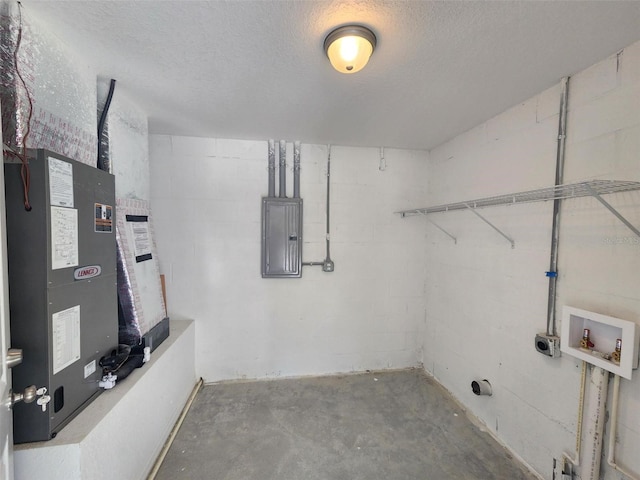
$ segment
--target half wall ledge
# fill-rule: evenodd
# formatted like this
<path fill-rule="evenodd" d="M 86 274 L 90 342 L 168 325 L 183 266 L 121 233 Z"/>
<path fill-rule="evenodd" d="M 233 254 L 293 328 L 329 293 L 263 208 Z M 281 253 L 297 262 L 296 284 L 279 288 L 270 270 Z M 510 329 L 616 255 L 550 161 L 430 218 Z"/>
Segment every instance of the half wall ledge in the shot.
<path fill-rule="evenodd" d="M 151 360 L 113 389 L 105 391 L 100 395 L 50 441 L 18 445 L 14 447 L 15 480 L 42 478 L 50 480 L 109 480 L 116 478 L 133 480 L 146 478 L 181 412 L 196 382 L 195 367 L 195 324 L 193 320 L 172 320 L 170 335 L 152 354 Z"/>

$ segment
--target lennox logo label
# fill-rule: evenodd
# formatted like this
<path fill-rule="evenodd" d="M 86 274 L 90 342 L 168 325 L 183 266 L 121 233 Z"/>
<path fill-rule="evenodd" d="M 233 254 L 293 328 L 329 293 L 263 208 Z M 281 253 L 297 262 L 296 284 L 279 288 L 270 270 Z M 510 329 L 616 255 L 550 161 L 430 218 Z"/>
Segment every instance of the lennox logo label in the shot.
<path fill-rule="evenodd" d="M 86 266 L 74 269 L 74 280 L 82 280 L 91 278 L 99 276 L 101 273 L 101 267 L 98 265 L 94 265 L 90 266 Z"/>

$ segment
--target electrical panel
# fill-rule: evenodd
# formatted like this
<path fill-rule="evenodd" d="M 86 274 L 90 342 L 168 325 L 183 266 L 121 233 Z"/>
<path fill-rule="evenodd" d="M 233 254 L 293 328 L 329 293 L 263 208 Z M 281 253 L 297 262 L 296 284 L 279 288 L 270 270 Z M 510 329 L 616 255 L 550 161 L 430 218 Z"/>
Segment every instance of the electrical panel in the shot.
<path fill-rule="evenodd" d="M 299 278 L 302 274 L 302 198 L 263 197 L 262 202 L 262 278 Z"/>
<path fill-rule="evenodd" d="M 23 362 L 13 368 L 13 390 L 19 392 L 32 385 L 38 389 L 37 401 L 32 403 L 20 402 L 14 405 L 14 443 L 49 440 L 101 392 L 98 383 L 101 377 L 100 358 L 108 354 L 118 344 L 118 316 L 116 287 L 115 183 L 113 175 L 46 150 L 33 150 L 29 154 L 31 212 L 25 209 L 20 163 L 5 163 L 5 181 L 12 346 L 23 350 Z"/>

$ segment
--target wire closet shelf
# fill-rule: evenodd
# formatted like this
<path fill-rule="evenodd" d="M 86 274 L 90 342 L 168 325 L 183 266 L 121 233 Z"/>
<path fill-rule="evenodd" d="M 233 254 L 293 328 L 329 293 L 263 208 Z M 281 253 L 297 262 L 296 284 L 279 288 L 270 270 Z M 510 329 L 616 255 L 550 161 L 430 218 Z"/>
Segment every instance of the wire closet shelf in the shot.
<path fill-rule="evenodd" d="M 640 190 L 640 182 L 611 180 L 593 180 L 581 182 L 554 186 L 522 192 L 501 195 L 466 201 L 394 212 L 404 217 L 409 216 L 451 211 L 473 209 L 495 206 L 537 202 L 559 199 L 565 199 L 589 196 L 598 198 L 600 195 Z"/>

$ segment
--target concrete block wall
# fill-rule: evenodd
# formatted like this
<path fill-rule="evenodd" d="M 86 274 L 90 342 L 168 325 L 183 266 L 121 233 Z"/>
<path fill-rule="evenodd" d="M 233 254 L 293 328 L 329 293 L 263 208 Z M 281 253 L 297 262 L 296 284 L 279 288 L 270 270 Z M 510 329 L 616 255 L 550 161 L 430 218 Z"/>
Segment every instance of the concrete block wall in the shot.
<path fill-rule="evenodd" d="M 407 224 L 392 212 L 420 203 L 425 197 L 426 152 L 385 150 L 386 169 L 380 170 L 380 149 L 331 147 L 331 256 L 335 263 L 335 273 L 323 273 L 320 267 L 304 267 L 302 279 L 262 279 L 260 274 L 261 198 L 267 194 L 267 142 L 162 136 L 150 136 L 151 173 L 151 199 L 161 270 L 167 277 L 168 312 L 197 319 L 196 374 L 208 381 L 227 379 L 306 375 L 413 366 L 420 362 L 425 311 L 424 282 L 426 267 L 424 255 L 424 224 Z M 301 159 L 301 195 L 304 200 L 304 261 L 322 261 L 325 256 L 325 203 L 327 146 L 302 144 Z M 292 192 L 292 144 L 288 144 L 288 193 Z"/>
<path fill-rule="evenodd" d="M 544 274 L 549 266 L 552 202 L 485 209 L 480 212 L 517 242 L 515 248 L 470 212 L 454 212 L 430 217 L 459 238 L 456 244 L 436 229 L 428 227 L 426 300 L 427 316 L 424 345 L 424 366 L 474 413 L 498 437 L 545 478 L 552 478 L 552 461 L 564 451 L 574 451 L 581 363 L 566 354 L 559 359 L 546 358 L 534 350 L 534 334 L 545 330 L 548 281 Z M 430 151 L 427 204 L 447 203 L 553 185 L 560 89 L 559 84 Z M 596 178 L 640 181 L 640 42 L 571 77 L 564 183 Z M 570 305 L 640 323 L 640 240 L 593 198 L 565 200 L 562 208 L 558 278 L 559 332 L 562 305 Z M 632 471 L 640 472 L 640 458 L 634 454 L 640 446 L 640 375 L 636 370 L 632 381 L 622 380 L 617 458 Z M 608 200 L 635 225 L 640 226 L 640 191 L 606 196 Z M 470 389 L 471 380 L 487 378 L 495 391 L 492 397 L 476 397 Z M 603 461 L 603 479 L 621 478 Z"/>

